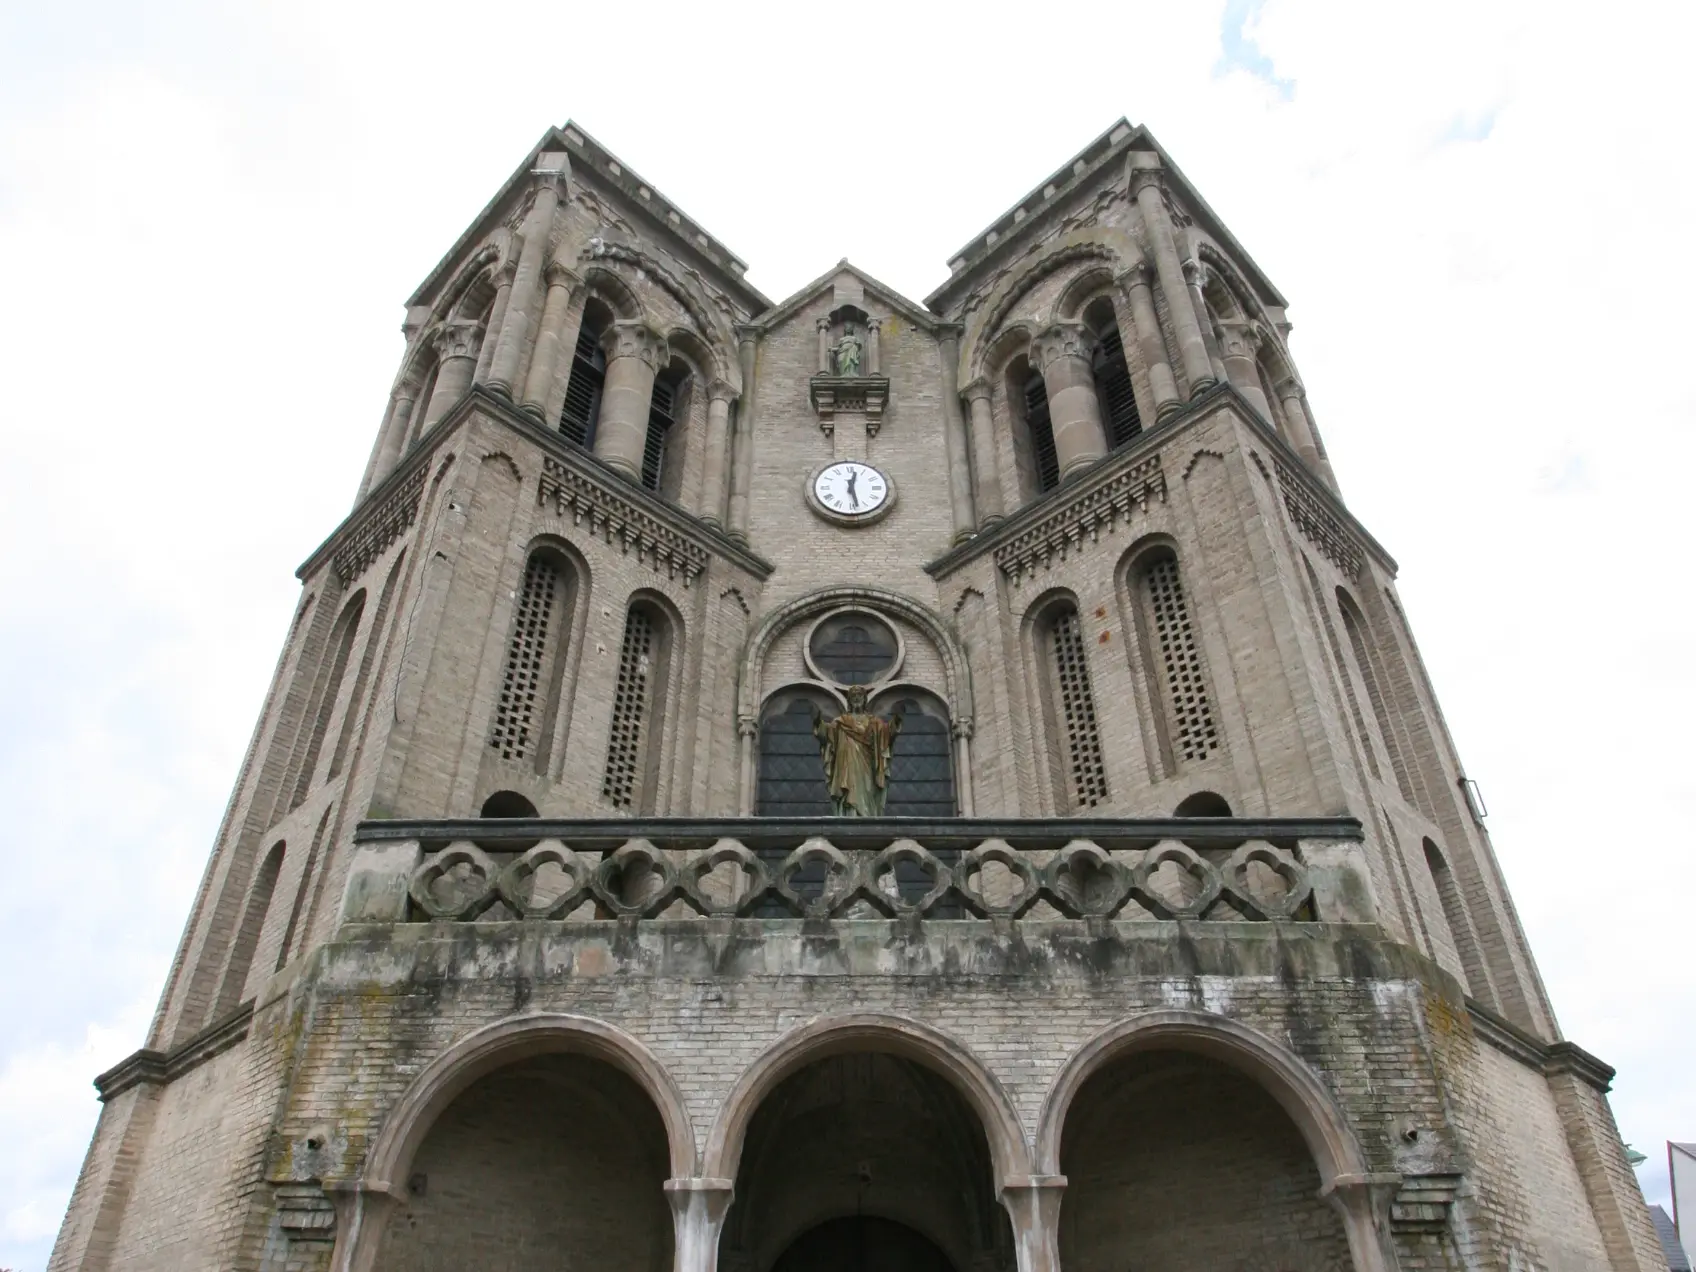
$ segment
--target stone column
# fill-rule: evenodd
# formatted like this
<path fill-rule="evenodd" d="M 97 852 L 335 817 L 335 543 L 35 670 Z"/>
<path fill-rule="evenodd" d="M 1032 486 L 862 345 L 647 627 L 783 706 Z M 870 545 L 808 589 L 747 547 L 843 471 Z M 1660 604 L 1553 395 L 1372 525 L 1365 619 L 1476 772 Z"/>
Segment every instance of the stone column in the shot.
<path fill-rule="evenodd" d="M 579 279 L 572 287 L 565 314 L 560 325 L 561 344 L 554 365 L 554 369 L 542 410 L 544 427 L 557 429 L 573 369 L 575 350 L 589 293 L 588 286 Z"/>
<path fill-rule="evenodd" d="M 701 518 L 716 528 L 723 528 L 728 490 L 726 480 L 728 468 L 729 418 L 730 406 L 736 395 L 732 385 L 721 379 L 715 379 L 708 385 L 708 408 L 703 466 Z"/>
<path fill-rule="evenodd" d="M 446 323 L 435 335 L 439 361 L 435 384 L 417 437 L 421 440 L 441 418 L 471 387 L 477 356 L 479 324 L 463 320 Z"/>
<path fill-rule="evenodd" d="M 1260 413 L 1267 422 L 1276 425 L 1277 419 L 1267 399 L 1259 377 L 1255 354 L 1259 340 L 1258 334 L 1246 321 L 1238 319 L 1223 323 L 1222 359 L 1228 380 Z"/>
<path fill-rule="evenodd" d="M 540 178 L 535 198 L 523 224 L 522 241 L 507 307 L 487 381 L 490 390 L 511 397 L 519 380 L 520 364 L 525 347 L 532 339 L 537 325 L 543 285 L 542 272 L 559 200 L 563 173 L 546 173 Z"/>
<path fill-rule="evenodd" d="M 974 486 L 979 530 L 984 530 L 1004 519 L 1004 506 L 996 453 L 992 405 L 992 390 L 988 381 L 980 376 L 962 390 L 968 402 Z"/>
<path fill-rule="evenodd" d="M 953 721 L 951 726 L 955 745 L 956 786 L 959 815 L 963 817 L 975 817 L 975 803 L 971 751 L 973 726 L 971 718 L 962 718 Z"/>
<path fill-rule="evenodd" d="M 881 319 L 871 318 L 867 324 L 867 334 L 866 353 L 867 365 L 865 374 L 875 376 L 880 374 L 880 345 Z"/>
<path fill-rule="evenodd" d="M 495 298 L 491 308 L 487 331 L 495 334 L 485 339 L 475 370 L 474 383 L 486 384 L 498 341 L 497 336 L 503 325 L 510 298 L 515 266 L 515 262 L 506 262 L 497 272 L 497 288 Z"/>
<path fill-rule="evenodd" d="M 553 261 L 544 270 L 547 289 L 542 318 L 524 387 L 521 408 L 546 423 L 546 410 L 557 367 L 565 345 L 571 297 L 582 281 L 574 272 L 558 261 Z"/>
<path fill-rule="evenodd" d="M 1002 1187 L 1000 1198 L 1011 1219 L 1018 1272 L 1061 1272 L 1057 1238 L 1060 1206 L 1067 1180 L 1063 1175 L 1032 1175 L 1008 1180 Z"/>
<path fill-rule="evenodd" d="M 737 414 L 733 450 L 732 487 L 729 511 L 729 535 L 743 544 L 748 540 L 749 510 L 753 462 L 753 431 L 755 427 L 757 347 L 760 329 L 753 326 L 738 326 L 736 330 L 742 383 L 742 396 Z"/>
<path fill-rule="evenodd" d="M 1074 477 L 1107 454 L 1104 428 L 1091 359 L 1095 341 L 1092 331 L 1079 322 L 1059 322 L 1036 337 L 1031 346 L 1030 362 L 1041 370 L 1047 392 L 1052 430 L 1061 482 Z"/>
<path fill-rule="evenodd" d="M 816 321 L 818 374 L 830 375 L 833 371 L 829 341 L 829 318 L 821 318 Z"/>
<path fill-rule="evenodd" d="M 392 391 L 390 406 L 379 440 L 378 447 L 369 471 L 360 492 L 362 496 L 379 483 L 399 462 L 405 451 L 405 444 L 420 385 L 410 374 Z"/>
<path fill-rule="evenodd" d="M 1306 406 L 1305 388 L 1291 375 L 1285 378 L 1276 386 L 1289 436 L 1288 441 L 1310 468 L 1330 489 L 1336 490 L 1335 479 L 1329 464 L 1318 448 L 1316 437 Z"/>
<path fill-rule="evenodd" d="M 674 1272 L 715 1272 L 723 1223 L 733 1197 L 733 1181 L 726 1179 L 698 1178 L 675 1178 L 665 1181 L 664 1188 L 672 1210 L 674 1225 Z"/>
<path fill-rule="evenodd" d="M 371 1184 L 359 1181 L 325 1183 L 324 1189 L 335 1210 L 336 1221 L 335 1238 L 329 1261 L 330 1272 L 368 1272 L 375 1266 L 384 1232 L 392 1213 L 405 1208 L 407 1198 L 393 1183 Z"/>
<path fill-rule="evenodd" d="M 1212 385 L 1215 381 L 1175 242 L 1174 232 L 1160 186 L 1159 157 L 1152 154 L 1138 153 L 1132 156 L 1132 190 L 1142 216 L 1148 239 L 1154 245 L 1155 269 L 1173 321 L 1181 359 L 1192 397 Z"/>
<path fill-rule="evenodd" d="M 757 720 L 750 716 L 740 716 L 738 721 L 740 773 L 739 794 L 739 816 L 750 817 L 754 814 L 756 776 L 755 753 L 758 725 Z"/>
<path fill-rule="evenodd" d="M 944 324 L 939 329 L 939 348 L 942 364 L 942 390 L 943 424 L 949 480 L 949 491 L 953 528 L 953 542 L 958 543 L 972 536 L 975 522 L 972 504 L 971 476 L 965 427 L 957 387 L 960 328 L 959 324 Z M 877 369 L 874 354 L 873 373 Z M 875 340 L 871 347 L 875 351 L 877 347 Z"/>
<path fill-rule="evenodd" d="M 1216 382 L 1228 377 L 1221 346 L 1217 337 L 1204 294 L 1205 273 L 1204 268 L 1199 262 L 1192 258 L 1183 261 L 1183 271 L 1189 286 L 1190 297 Z"/>
<path fill-rule="evenodd" d="M 641 321 L 622 320 L 615 322 L 601 340 L 607 362 L 599 419 L 594 442 L 594 454 L 634 483 L 640 482 L 655 375 L 669 362 L 669 350 L 663 338 Z"/>
<path fill-rule="evenodd" d="M 1158 419 L 1164 418 L 1182 409 L 1182 404 L 1167 356 L 1152 296 L 1149 267 L 1142 261 L 1118 277 L 1130 310 L 1136 338 L 1149 379 Z"/>

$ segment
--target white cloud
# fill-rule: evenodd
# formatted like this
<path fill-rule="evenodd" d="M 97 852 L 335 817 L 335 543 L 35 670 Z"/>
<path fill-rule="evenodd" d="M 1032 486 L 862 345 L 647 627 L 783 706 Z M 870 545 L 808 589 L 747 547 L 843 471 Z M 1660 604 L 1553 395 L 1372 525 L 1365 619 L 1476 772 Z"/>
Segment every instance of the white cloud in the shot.
<path fill-rule="evenodd" d="M 0 332 L 10 496 L 1 506 L 0 795 L 16 821 L 8 862 L 15 921 L 0 927 L 0 959 L 42 972 L 0 986 L 0 1140 L 57 1133 L 52 1153 L 0 1155 L 0 1265 L 39 1268 L 95 1112 L 86 1079 L 138 1044 L 295 600 L 290 571 L 347 509 L 399 352 L 400 303 L 546 127 L 574 116 L 748 261 L 752 281 L 777 299 L 845 255 L 915 297 L 940 283 L 950 254 L 1121 113 L 1151 127 L 1292 302 L 1295 351 L 1351 505 L 1403 564 L 1403 592 L 1469 769 L 1485 786 L 1498 847 L 1567 1033 L 1622 1069 L 1614 1104 L 1626 1134 L 1657 1163 L 1663 1138 L 1696 1136 L 1696 1097 L 1685 1078 L 1696 998 L 1680 966 L 1682 848 L 1635 813 L 1681 808 L 1696 792 L 1681 727 L 1696 705 L 1683 486 L 1696 448 L 1696 393 L 1682 367 L 1695 266 L 1677 238 L 1696 218 L 1696 174 L 1688 163 L 1690 10 L 1638 2 L 1596 7 L 1441 0 L 1412 9 L 1327 0 L 1268 0 L 1231 9 L 1260 61 L 1226 61 L 1227 5 L 1117 5 L 1035 27 L 1029 7 L 648 6 L 639 25 L 578 5 L 493 2 L 483 6 L 278 0 L 250 7 L 167 0 L 141 9 L 88 2 L 0 14 Z M 862 180 L 819 179 L 836 152 L 864 158 Z"/>

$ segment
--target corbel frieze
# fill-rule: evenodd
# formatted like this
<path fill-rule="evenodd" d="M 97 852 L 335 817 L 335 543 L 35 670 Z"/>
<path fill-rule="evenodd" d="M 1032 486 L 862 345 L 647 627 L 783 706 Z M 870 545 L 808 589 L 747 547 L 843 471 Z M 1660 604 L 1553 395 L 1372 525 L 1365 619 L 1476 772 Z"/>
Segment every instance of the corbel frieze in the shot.
<path fill-rule="evenodd" d="M 994 549 L 995 563 L 1017 586 L 1037 572 L 1099 540 L 1103 532 L 1112 533 L 1121 521 L 1129 523 L 1134 511 L 1146 512 L 1151 501 L 1165 502 L 1168 484 L 1157 452 L 1128 467 L 1103 484 L 1082 491 L 1077 497 L 1065 501 L 1027 530 Z"/>

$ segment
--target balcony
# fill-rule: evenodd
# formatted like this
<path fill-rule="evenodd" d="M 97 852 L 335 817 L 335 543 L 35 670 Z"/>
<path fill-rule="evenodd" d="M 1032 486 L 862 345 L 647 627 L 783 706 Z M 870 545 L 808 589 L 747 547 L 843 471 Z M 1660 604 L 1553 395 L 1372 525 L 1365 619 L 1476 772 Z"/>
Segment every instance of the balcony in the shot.
<path fill-rule="evenodd" d="M 532 921 L 607 923 L 700 919 L 799 920 L 1215 922 L 1365 924 L 1378 922 L 1358 822 L 1351 818 L 1277 819 L 682 819 L 368 821 L 359 825 L 342 911 L 343 923 L 407 924 Z"/>

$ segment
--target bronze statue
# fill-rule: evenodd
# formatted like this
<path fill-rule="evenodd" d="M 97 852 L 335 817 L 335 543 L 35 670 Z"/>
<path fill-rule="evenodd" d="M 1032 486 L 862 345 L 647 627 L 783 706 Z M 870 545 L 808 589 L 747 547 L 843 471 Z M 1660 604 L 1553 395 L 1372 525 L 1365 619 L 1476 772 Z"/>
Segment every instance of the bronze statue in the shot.
<path fill-rule="evenodd" d="M 838 816 L 879 817 L 884 813 L 890 763 L 895 739 L 901 730 L 902 716 L 898 710 L 890 719 L 867 713 L 868 690 L 856 685 L 847 689 L 848 710 L 826 723 L 816 706 L 812 708 L 813 732 L 819 743 L 834 814 Z"/>

